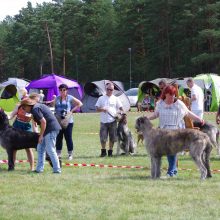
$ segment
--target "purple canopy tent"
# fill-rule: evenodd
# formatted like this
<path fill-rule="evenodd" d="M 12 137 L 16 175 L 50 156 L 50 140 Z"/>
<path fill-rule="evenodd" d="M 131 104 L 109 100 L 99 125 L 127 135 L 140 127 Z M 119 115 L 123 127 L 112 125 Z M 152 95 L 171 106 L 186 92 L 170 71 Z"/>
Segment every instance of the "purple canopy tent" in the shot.
<path fill-rule="evenodd" d="M 53 95 L 59 95 L 59 90 L 58 88 L 60 84 L 66 84 L 68 87 L 69 88 L 68 93 L 81 100 L 83 95 L 83 92 L 81 86 L 74 80 L 69 79 L 62 76 L 60 76 L 53 74 L 48 74 L 50 75 L 45 75 L 40 78 L 41 79 L 31 81 L 27 87 L 26 88 L 28 91 L 33 90 L 38 90 L 42 89 L 46 94 L 45 95 L 46 98 L 45 99 L 46 101 L 50 101 L 53 99 Z"/>

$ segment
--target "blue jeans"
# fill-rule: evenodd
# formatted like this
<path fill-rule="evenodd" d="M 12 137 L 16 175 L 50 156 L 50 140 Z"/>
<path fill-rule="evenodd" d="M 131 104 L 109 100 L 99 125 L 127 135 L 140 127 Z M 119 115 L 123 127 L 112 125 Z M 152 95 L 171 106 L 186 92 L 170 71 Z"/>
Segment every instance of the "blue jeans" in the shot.
<path fill-rule="evenodd" d="M 58 154 L 61 154 L 63 143 L 63 135 L 65 138 L 68 151 L 68 154 L 72 154 L 74 146 L 73 145 L 72 135 L 73 125 L 74 125 L 73 123 L 69 123 L 66 129 L 64 129 L 60 130 L 59 134 L 57 135 L 56 144 L 56 149 Z"/>
<path fill-rule="evenodd" d="M 53 172 L 56 173 L 60 173 L 61 171 L 59 160 L 56 151 L 55 146 L 57 134 L 59 132 L 55 131 L 53 131 L 45 135 L 42 141 L 42 143 L 38 144 L 37 148 L 38 156 L 38 160 L 36 170 L 38 172 L 43 172 L 44 168 L 45 159 L 46 151 L 49 156 L 53 165 Z"/>
<path fill-rule="evenodd" d="M 168 164 L 168 169 L 167 174 L 171 176 L 176 175 L 177 173 L 177 169 L 176 165 L 177 161 L 177 155 L 169 155 L 167 156 Z"/>

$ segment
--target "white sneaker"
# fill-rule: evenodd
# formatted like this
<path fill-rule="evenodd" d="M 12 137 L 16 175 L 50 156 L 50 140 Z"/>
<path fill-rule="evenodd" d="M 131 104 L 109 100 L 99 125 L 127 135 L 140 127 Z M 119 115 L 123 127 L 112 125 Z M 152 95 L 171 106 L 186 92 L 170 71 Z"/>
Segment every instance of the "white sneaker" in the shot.
<path fill-rule="evenodd" d="M 73 156 L 72 155 L 68 155 L 68 159 L 70 162 L 73 158 Z"/>

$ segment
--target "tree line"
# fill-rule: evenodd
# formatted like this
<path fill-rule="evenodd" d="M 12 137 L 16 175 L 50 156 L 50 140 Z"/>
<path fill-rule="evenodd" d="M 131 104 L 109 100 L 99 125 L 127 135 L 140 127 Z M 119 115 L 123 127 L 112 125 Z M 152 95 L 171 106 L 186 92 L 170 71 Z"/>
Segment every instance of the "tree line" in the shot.
<path fill-rule="evenodd" d="M 11 76 L 33 80 L 44 74 L 54 73 L 66 76 L 77 80 L 81 83 L 104 79 L 118 80 L 135 87 L 141 81 L 164 77 L 171 78 L 193 76 L 200 73 L 219 73 L 220 61 L 220 1 L 211 0 L 105 0 L 53 0 L 52 3 L 39 4 L 34 8 L 29 1 L 26 7 L 21 9 L 18 14 L 12 17 L 8 16 L 0 23 L 0 80 L 6 79 Z"/>

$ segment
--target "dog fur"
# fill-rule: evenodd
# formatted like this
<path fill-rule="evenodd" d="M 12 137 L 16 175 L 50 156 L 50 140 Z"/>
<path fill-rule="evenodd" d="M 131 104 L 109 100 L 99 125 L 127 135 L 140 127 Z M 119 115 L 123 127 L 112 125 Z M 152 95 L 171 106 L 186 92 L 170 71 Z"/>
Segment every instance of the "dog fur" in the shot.
<path fill-rule="evenodd" d="M 140 141 L 141 141 L 142 145 L 144 141 L 144 138 L 142 132 L 137 132 L 137 147 Z"/>
<path fill-rule="evenodd" d="M 127 156 L 130 152 L 130 154 L 134 154 L 135 152 L 136 145 L 130 130 L 129 129 L 127 123 L 127 116 L 126 114 L 122 114 L 118 122 L 117 131 L 117 155 L 119 155 L 121 149 Z"/>
<path fill-rule="evenodd" d="M 196 129 L 178 129 L 174 130 L 154 128 L 152 124 L 147 117 L 139 117 L 136 121 L 135 127 L 139 133 L 140 130 L 143 134 L 147 151 L 151 158 L 151 177 L 154 179 L 160 177 L 161 173 L 161 160 L 162 156 L 167 155 L 174 155 L 179 152 L 184 151 L 186 148 L 189 149 L 190 154 L 198 167 L 200 171 L 201 175 L 201 180 L 206 178 L 211 177 L 211 172 L 209 163 L 209 159 L 212 148 L 212 144 L 209 139 L 208 135 Z"/>
<path fill-rule="evenodd" d="M 15 164 L 14 165 L 13 155 L 13 151 L 15 150 L 19 150 L 29 148 L 35 148 L 37 147 L 39 135 L 37 133 L 25 131 L 20 129 L 12 128 L 14 127 L 10 126 L 8 118 L 3 109 L 0 109 L 0 145 L 7 151 L 8 157 L 8 169 L 9 171 L 14 170 Z"/>
<path fill-rule="evenodd" d="M 211 143 L 216 147 L 217 151 L 217 155 L 220 156 L 220 151 L 219 138 L 220 132 L 217 126 L 214 125 L 209 122 L 205 122 L 205 123 L 203 126 L 201 123 L 197 122 L 193 122 L 194 127 L 198 127 L 200 130 L 201 131 L 205 133 L 209 136 Z"/>

